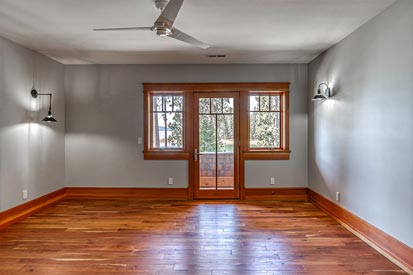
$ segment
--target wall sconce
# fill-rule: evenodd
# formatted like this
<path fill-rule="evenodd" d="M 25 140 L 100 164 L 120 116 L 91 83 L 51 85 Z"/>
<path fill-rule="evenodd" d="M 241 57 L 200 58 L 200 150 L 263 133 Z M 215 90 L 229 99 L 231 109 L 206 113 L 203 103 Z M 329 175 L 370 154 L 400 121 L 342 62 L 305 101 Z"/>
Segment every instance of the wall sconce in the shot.
<path fill-rule="evenodd" d="M 325 83 L 320 83 L 318 87 L 317 94 L 314 95 L 312 99 L 314 101 L 319 101 L 329 99 L 327 98 L 331 97 L 331 90 L 327 84 Z M 321 91 L 321 86 L 323 86 L 324 84 L 325 88 L 323 94 Z"/>
<path fill-rule="evenodd" d="M 31 91 L 31 94 L 33 98 L 37 98 L 39 96 L 49 96 L 49 105 L 48 114 L 44 119 L 43 117 L 42 121 L 49 122 L 56 122 L 58 121 L 54 118 L 53 117 L 51 109 L 52 95 L 53 94 L 42 94 L 38 93 L 36 89 L 33 87 Z"/>

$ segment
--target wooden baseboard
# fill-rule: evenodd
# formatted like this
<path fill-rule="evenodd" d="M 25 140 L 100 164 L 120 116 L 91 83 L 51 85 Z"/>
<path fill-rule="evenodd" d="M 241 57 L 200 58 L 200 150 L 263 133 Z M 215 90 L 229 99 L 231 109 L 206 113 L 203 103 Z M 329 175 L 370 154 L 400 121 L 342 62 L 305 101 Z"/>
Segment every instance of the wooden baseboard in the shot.
<path fill-rule="evenodd" d="M 298 187 L 293 188 L 245 188 L 245 200 L 268 200 L 289 201 L 307 201 L 307 187 L 300 188 Z"/>
<path fill-rule="evenodd" d="M 386 257 L 402 268 L 410 274 L 413 274 L 413 249 L 369 223 L 328 199 L 314 191 L 308 188 L 308 200 L 318 207 L 336 220 L 345 227 Z"/>
<path fill-rule="evenodd" d="M 14 224 L 50 206 L 57 203 L 65 198 L 66 194 L 66 190 L 63 188 L 38 198 L 12 208 L 2 212 L 0 212 L 0 230 L 1 230 Z"/>
<path fill-rule="evenodd" d="M 168 188 L 170 189 L 162 188 L 94 188 L 72 187 L 66 187 L 66 198 L 69 199 L 128 199 L 151 200 L 187 200 L 188 196 L 187 188 Z"/>
<path fill-rule="evenodd" d="M 188 189 L 184 188 L 173 188 L 169 189 L 161 188 L 103 188 L 98 187 L 94 188 L 84 187 L 66 187 L 66 199 L 129 199 L 152 200 L 188 200 Z M 303 187 L 304 188 L 246 188 L 246 200 L 269 200 L 292 201 L 307 201 L 307 188 Z"/>

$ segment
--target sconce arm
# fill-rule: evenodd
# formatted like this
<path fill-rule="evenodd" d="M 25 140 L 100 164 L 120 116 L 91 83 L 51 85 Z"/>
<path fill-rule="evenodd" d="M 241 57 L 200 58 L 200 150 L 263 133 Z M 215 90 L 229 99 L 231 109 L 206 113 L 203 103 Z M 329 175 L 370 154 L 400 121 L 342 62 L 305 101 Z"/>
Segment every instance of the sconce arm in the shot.
<path fill-rule="evenodd" d="M 33 98 L 37 98 L 39 96 L 49 96 L 49 112 L 51 112 L 51 106 L 52 98 L 52 94 L 50 93 L 38 93 L 36 89 L 33 88 L 31 91 L 31 94 Z"/>

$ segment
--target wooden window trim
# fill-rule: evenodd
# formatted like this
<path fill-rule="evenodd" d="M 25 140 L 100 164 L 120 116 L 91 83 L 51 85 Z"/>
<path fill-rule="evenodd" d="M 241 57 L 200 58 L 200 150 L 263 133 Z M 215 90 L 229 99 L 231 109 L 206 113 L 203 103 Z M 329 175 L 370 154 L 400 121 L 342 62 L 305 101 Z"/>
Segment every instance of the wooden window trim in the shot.
<path fill-rule="evenodd" d="M 160 112 L 153 109 L 154 102 L 153 99 L 156 96 L 163 96 L 161 97 L 178 95 L 183 97 L 183 111 L 177 112 L 175 113 L 181 113 L 182 115 L 182 120 L 183 124 L 182 127 L 185 123 L 184 112 L 186 108 L 185 107 L 185 96 L 183 92 L 177 92 L 173 93 L 167 92 L 150 92 L 149 99 L 149 126 L 150 130 L 151 128 L 151 133 L 153 133 L 154 122 L 153 115 L 156 113 L 165 114 L 165 115 L 169 112 L 165 110 L 163 110 Z M 149 135 L 150 140 L 149 141 L 150 150 L 156 152 L 182 152 L 184 149 L 184 144 L 185 140 L 184 133 L 182 133 L 183 144 L 182 148 L 175 148 L 167 147 L 167 138 L 165 133 L 165 137 L 166 139 L 165 142 L 166 148 L 152 148 L 153 142 L 153 135 Z M 162 105 L 164 105 L 164 101 L 162 99 Z M 162 108 L 166 107 L 166 103 Z M 167 125 L 165 125 L 166 129 Z"/>
<path fill-rule="evenodd" d="M 289 91 L 278 90 L 266 91 L 254 91 L 252 90 L 245 93 L 241 93 L 241 110 L 240 114 L 242 123 L 241 128 L 241 158 L 244 160 L 289 160 L 290 156 L 289 137 Z M 281 126 L 281 148 L 268 149 L 262 148 L 250 148 L 249 139 L 250 134 L 249 131 L 249 96 L 254 95 L 272 95 L 276 94 L 281 95 L 281 111 L 282 115 Z"/>
<path fill-rule="evenodd" d="M 248 120 L 248 129 L 247 151 L 250 152 L 267 152 L 271 153 L 274 152 L 283 151 L 285 137 L 284 136 L 284 123 L 285 125 L 284 118 L 285 114 L 284 110 L 284 106 L 285 96 L 284 92 L 277 91 L 271 92 L 266 92 L 253 91 L 249 92 L 247 97 L 248 103 L 247 101 L 248 106 L 246 111 L 248 116 L 247 118 Z M 253 111 L 256 112 L 270 112 L 279 113 L 280 115 L 280 147 L 276 148 L 251 148 L 250 145 L 250 114 L 252 111 L 250 110 L 249 101 L 251 96 L 273 96 L 276 95 L 280 97 L 280 110 L 278 111 L 264 111 L 258 110 L 260 111 Z M 259 110 L 260 108 L 262 106 L 259 106 Z"/>
<path fill-rule="evenodd" d="M 288 82 L 284 82 L 280 83 L 143 83 L 144 89 L 146 91 L 161 91 L 170 92 L 174 91 L 205 92 L 229 92 L 231 91 L 240 92 L 247 91 L 245 92 L 254 91 L 281 91 L 288 92 L 290 83 Z"/>
<path fill-rule="evenodd" d="M 156 89 L 155 90 L 149 89 L 144 84 L 144 134 L 144 160 L 187 160 L 191 158 L 191 147 L 192 145 L 190 135 L 190 125 L 191 121 L 188 121 L 190 117 L 192 101 L 192 95 L 188 92 L 180 90 L 168 90 L 164 89 L 160 90 Z M 152 148 L 151 142 L 152 122 L 152 95 L 158 95 L 165 95 L 182 94 L 184 98 L 183 123 L 183 147 L 178 149 L 168 148 L 164 149 L 160 148 Z"/>

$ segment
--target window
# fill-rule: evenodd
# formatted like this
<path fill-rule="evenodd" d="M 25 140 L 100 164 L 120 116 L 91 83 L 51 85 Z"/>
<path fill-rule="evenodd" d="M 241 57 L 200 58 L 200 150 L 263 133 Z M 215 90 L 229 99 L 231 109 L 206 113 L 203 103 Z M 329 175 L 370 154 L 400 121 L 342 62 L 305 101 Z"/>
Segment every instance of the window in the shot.
<path fill-rule="evenodd" d="M 151 97 L 152 106 L 151 111 L 151 126 L 152 130 L 151 139 L 151 149 L 168 149 L 172 150 L 179 149 L 183 150 L 183 139 L 184 119 L 183 115 L 184 103 L 184 95 L 179 95 L 152 94 Z"/>
<path fill-rule="evenodd" d="M 282 124 L 281 126 L 282 116 L 281 104 L 282 96 L 279 94 L 267 94 L 265 95 L 255 94 L 249 96 L 249 149 L 262 149 L 267 150 L 280 149 L 282 142 Z"/>
<path fill-rule="evenodd" d="M 241 113 L 241 121 L 245 122 L 241 124 L 242 148 L 242 153 L 243 159 L 253 159 L 257 160 L 276 159 L 289 159 L 289 141 L 288 108 L 288 90 L 283 91 L 250 91 L 243 94 L 242 99 L 245 111 Z"/>
<path fill-rule="evenodd" d="M 150 89 L 145 86 L 144 97 L 144 105 L 145 115 L 144 120 L 145 124 L 144 149 L 144 159 L 187 159 L 190 157 L 189 152 L 189 144 L 188 135 L 189 127 L 186 122 L 188 119 L 188 99 L 185 92 L 177 90 L 169 90 L 164 87 L 159 87 L 162 89 Z"/>

